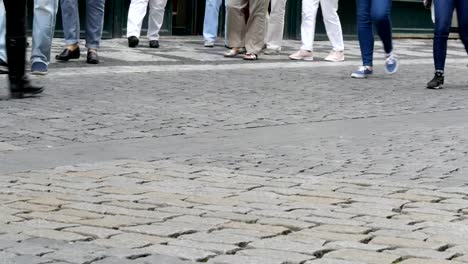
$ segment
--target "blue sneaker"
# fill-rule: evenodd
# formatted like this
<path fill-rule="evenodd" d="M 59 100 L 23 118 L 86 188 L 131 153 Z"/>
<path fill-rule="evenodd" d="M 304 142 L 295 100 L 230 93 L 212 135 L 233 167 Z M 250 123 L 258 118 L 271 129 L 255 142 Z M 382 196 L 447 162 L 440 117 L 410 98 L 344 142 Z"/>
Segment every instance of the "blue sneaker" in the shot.
<path fill-rule="evenodd" d="M 351 77 L 360 79 L 367 78 L 368 76 L 373 74 L 373 70 L 371 69 L 367 66 L 360 66 L 356 71 L 351 74 Z"/>
<path fill-rule="evenodd" d="M 33 62 L 31 66 L 31 74 L 36 75 L 47 75 L 48 73 L 48 66 L 46 63 L 40 62 Z"/>
<path fill-rule="evenodd" d="M 395 56 L 393 54 L 388 57 L 387 58 L 385 62 L 385 70 L 387 74 L 394 74 L 397 72 L 399 67 L 399 63 Z"/>

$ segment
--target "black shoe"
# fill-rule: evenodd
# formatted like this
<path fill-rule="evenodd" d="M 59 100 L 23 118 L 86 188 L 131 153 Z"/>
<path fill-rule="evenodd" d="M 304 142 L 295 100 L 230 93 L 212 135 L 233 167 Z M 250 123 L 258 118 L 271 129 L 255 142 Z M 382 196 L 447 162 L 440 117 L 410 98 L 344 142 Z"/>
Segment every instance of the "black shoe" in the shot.
<path fill-rule="evenodd" d="M 61 54 L 57 55 L 56 56 L 56 60 L 61 61 L 68 61 L 71 59 L 78 59 L 80 56 L 80 50 L 78 46 L 76 49 L 72 51 L 68 49 L 65 49 Z"/>
<path fill-rule="evenodd" d="M 429 82 L 427 84 L 427 88 L 430 89 L 441 89 L 443 88 L 444 80 L 444 74 L 440 72 L 436 72 L 433 79 Z"/>
<path fill-rule="evenodd" d="M 89 48 L 87 55 L 87 63 L 90 64 L 99 64 L 99 58 L 96 50 L 90 49 Z"/>
<path fill-rule="evenodd" d="M 158 40 L 151 40 L 149 43 L 149 47 L 152 48 L 158 48 L 160 47 L 159 42 Z"/>
<path fill-rule="evenodd" d="M 38 94 L 43 92 L 45 88 L 41 87 L 33 86 L 29 80 L 25 75 L 22 79 L 18 80 L 11 80 L 10 83 L 10 88 L 11 98 L 16 99 L 20 99 L 26 97 L 24 96 L 29 96 Z"/>
<path fill-rule="evenodd" d="M 134 36 L 130 36 L 129 38 L 128 36 L 128 45 L 129 47 L 134 48 L 137 46 L 138 46 L 139 42 L 139 39 L 138 38 Z"/>
<path fill-rule="evenodd" d="M 9 72 L 8 69 L 8 64 L 4 61 L 1 59 L 0 60 L 0 74 L 7 74 Z"/>

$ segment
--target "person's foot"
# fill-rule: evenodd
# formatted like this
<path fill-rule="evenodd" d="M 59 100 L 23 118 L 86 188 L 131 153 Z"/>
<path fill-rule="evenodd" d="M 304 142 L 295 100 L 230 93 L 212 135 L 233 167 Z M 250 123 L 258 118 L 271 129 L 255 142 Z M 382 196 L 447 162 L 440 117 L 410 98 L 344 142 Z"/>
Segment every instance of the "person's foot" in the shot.
<path fill-rule="evenodd" d="M 373 74 L 373 70 L 372 67 L 366 66 L 360 66 L 358 69 L 351 74 L 351 77 L 359 79 L 367 78 L 369 76 Z"/>
<path fill-rule="evenodd" d="M 336 62 L 341 62 L 345 60 L 344 52 L 342 51 L 331 51 L 328 56 L 324 59 L 325 61 Z"/>
<path fill-rule="evenodd" d="M 99 58 L 97 52 L 97 50 L 93 49 L 88 49 L 87 58 L 87 63 L 90 64 L 99 64 Z"/>
<path fill-rule="evenodd" d="M 278 55 L 280 54 L 280 50 L 278 49 L 277 49 L 268 48 L 264 49 L 262 53 L 266 55 Z"/>
<path fill-rule="evenodd" d="M 444 76 L 443 72 L 436 72 L 433 78 L 430 82 L 427 83 L 427 88 L 430 89 L 441 89 L 443 88 L 444 80 Z"/>
<path fill-rule="evenodd" d="M 8 65 L 4 60 L 0 59 L 0 74 L 7 74 L 9 72 Z"/>
<path fill-rule="evenodd" d="M 244 54 L 246 53 L 246 49 L 244 48 L 231 48 L 229 51 L 224 53 L 223 56 L 229 58 L 233 58 L 240 54 Z"/>
<path fill-rule="evenodd" d="M 387 56 L 385 63 L 385 70 L 387 74 L 394 74 L 398 71 L 399 63 L 395 56 L 392 54 L 391 54 Z"/>
<path fill-rule="evenodd" d="M 46 63 L 38 61 L 39 62 L 33 62 L 31 66 L 31 74 L 36 75 L 47 75 L 48 73 L 48 66 Z"/>
<path fill-rule="evenodd" d="M 73 50 L 68 47 L 67 47 L 63 52 L 58 55 L 56 55 L 56 60 L 61 61 L 68 61 L 71 59 L 78 59 L 80 56 L 80 49 L 81 48 L 77 47 L 74 49 Z"/>
<path fill-rule="evenodd" d="M 41 93 L 44 91 L 44 87 L 33 86 L 28 78 L 25 76 L 19 80 L 10 82 L 10 88 L 11 98 L 16 99 L 20 99 L 26 97 L 24 96 L 29 96 Z"/>
<path fill-rule="evenodd" d="M 132 36 L 128 37 L 128 46 L 131 48 L 136 48 L 134 47 L 138 46 L 139 42 L 139 39 L 135 36 Z"/>
<path fill-rule="evenodd" d="M 300 49 L 300 50 L 293 54 L 288 57 L 293 60 L 299 60 L 312 61 L 314 60 L 313 55 L 314 54 L 310 51 L 304 50 L 305 49 Z"/>
<path fill-rule="evenodd" d="M 157 40 L 153 40 L 149 41 L 149 47 L 152 48 L 159 48 L 160 46 L 159 41 Z"/>
<path fill-rule="evenodd" d="M 215 44 L 215 42 L 210 40 L 206 40 L 204 43 L 204 47 L 211 48 L 213 48 Z"/>

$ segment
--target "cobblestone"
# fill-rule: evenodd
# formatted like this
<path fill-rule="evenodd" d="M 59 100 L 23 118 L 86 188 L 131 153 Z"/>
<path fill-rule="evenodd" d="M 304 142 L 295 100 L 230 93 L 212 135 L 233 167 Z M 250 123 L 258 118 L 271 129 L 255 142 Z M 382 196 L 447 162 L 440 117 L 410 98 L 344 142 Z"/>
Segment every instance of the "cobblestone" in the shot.
<path fill-rule="evenodd" d="M 348 61 L 338 64 L 317 61 L 310 63 L 288 61 L 286 55 L 301 46 L 298 41 L 286 41 L 282 54 L 274 57 L 263 56 L 255 63 L 222 59 L 223 48 L 203 49 L 199 38 L 162 38 L 162 49 L 127 49 L 125 39 L 103 41 L 102 64 L 89 68 L 81 60 L 63 64 L 51 63 L 49 75 L 33 79 L 48 88 L 40 99 L 3 100 L 0 107 L 0 262 L 38 264 L 89 263 L 93 264 L 124 263 L 262 263 L 352 264 L 375 263 L 468 263 L 466 247 L 468 202 L 466 175 L 468 161 L 466 147 L 468 142 L 466 76 L 468 60 L 459 56 L 464 50 L 459 41 L 449 41 L 450 52 L 447 67 L 447 90 L 427 91 L 424 86 L 431 74 L 432 60 L 429 40 L 395 40 L 396 51 L 401 50 L 402 72 L 395 78 L 383 75 L 382 60 L 376 59 L 376 75 L 366 80 L 351 80 L 348 75 L 360 62 L 357 42 L 346 42 Z M 328 51 L 328 43 L 316 42 L 318 59 Z M 60 52 L 63 47 L 55 40 L 53 53 Z"/>

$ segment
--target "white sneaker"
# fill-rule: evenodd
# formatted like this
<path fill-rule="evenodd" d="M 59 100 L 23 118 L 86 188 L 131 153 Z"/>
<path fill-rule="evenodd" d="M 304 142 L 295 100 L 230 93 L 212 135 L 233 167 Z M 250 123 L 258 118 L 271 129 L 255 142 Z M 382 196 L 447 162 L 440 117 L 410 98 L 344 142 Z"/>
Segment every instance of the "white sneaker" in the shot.
<path fill-rule="evenodd" d="M 300 50 L 293 54 L 289 56 L 290 59 L 295 60 L 299 60 L 312 61 L 314 60 L 313 55 L 314 54 L 310 51 L 305 50 L 301 49 Z"/>
<path fill-rule="evenodd" d="M 210 48 L 214 47 L 215 42 L 213 41 L 206 40 L 204 43 L 204 47 L 210 47 Z"/>
<path fill-rule="evenodd" d="M 278 55 L 280 54 L 280 50 L 276 49 L 267 48 L 263 50 L 263 54 L 268 55 Z"/>
<path fill-rule="evenodd" d="M 345 60 L 344 52 L 342 51 L 331 51 L 328 56 L 324 59 L 325 61 L 336 62 L 341 62 Z"/>

